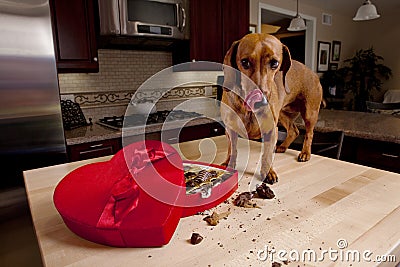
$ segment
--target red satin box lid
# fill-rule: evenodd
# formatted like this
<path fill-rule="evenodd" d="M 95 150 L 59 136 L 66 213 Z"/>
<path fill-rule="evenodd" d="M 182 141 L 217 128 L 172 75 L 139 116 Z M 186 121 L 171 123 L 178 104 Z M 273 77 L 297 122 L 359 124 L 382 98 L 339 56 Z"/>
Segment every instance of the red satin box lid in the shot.
<path fill-rule="evenodd" d="M 192 165 L 224 171 L 223 167 L 195 162 L 182 161 L 177 151 L 169 145 L 158 141 L 147 140 L 128 145 L 115 154 L 109 161 L 89 164 L 83 166 L 71 172 L 60 181 L 55 190 L 53 197 L 54 204 L 66 225 L 72 232 L 85 239 L 101 244 L 119 247 L 155 247 L 167 244 L 174 233 L 181 217 L 192 215 L 218 205 L 231 195 L 237 188 L 237 172 L 231 169 L 211 190 L 207 189 L 188 192 L 185 181 L 184 171 Z"/>

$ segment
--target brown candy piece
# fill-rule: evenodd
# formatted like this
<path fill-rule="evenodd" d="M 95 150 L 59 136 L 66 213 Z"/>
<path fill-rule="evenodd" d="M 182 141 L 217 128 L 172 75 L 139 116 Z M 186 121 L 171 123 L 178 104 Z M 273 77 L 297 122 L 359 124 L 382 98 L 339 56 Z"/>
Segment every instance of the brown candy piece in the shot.
<path fill-rule="evenodd" d="M 251 202 L 252 197 L 253 199 L 253 194 L 250 192 L 244 192 L 240 194 L 239 194 L 234 201 L 233 204 L 239 207 L 252 208 L 259 208 L 259 206 L 257 206 L 257 204 Z"/>
<path fill-rule="evenodd" d="M 263 183 L 257 187 L 256 190 L 257 194 L 260 198 L 267 199 L 271 199 L 275 197 L 275 195 L 273 191 L 271 190 L 269 186 L 264 183 Z"/>
<path fill-rule="evenodd" d="M 231 211 L 227 211 L 219 214 L 215 212 L 211 213 L 213 214 L 209 216 L 206 216 L 203 220 L 207 222 L 208 224 L 212 226 L 216 226 L 219 222 L 220 219 L 227 218 L 229 216 L 230 212 Z"/>
<path fill-rule="evenodd" d="M 198 233 L 192 233 L 191 239 L 190 240 L 191 244 L 195 245 L 200 243 L 203 239 L 203 237 Z"/>

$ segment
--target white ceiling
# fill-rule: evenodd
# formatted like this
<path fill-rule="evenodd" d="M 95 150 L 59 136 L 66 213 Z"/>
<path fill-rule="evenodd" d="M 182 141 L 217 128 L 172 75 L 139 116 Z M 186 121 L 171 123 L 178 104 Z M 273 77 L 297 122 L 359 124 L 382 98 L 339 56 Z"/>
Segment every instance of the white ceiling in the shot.
<path fill-rule="evenodd" d="M 303 4 L 311 6 L 317 6 L 323 9 L 334 11 L 336 13 L 342 14 L 348 16 L 354 16 L 359 6 L 363 4 L 365 0 L 299 0 L 299 8 L 301 14 L 301 5 Z M 396 12 L 394 11 L 400 12 L 400 0 L 371 0 L 372 3 L 377 7 L 378 13 L 382 14 Z M 297 1 L 293 0 L 295 2 Z"/>

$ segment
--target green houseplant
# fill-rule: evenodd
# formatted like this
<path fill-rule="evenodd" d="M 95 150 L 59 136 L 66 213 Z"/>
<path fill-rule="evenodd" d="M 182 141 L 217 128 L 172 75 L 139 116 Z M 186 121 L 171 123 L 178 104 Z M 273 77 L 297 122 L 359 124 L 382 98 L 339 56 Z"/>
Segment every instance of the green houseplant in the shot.
<path fill-rule="evenodd" d="M 380 91 L 382 86 L 382 79 L 388 80 L 392 74 L 391 69 L 381 63 L 384 59 L 380 56 L 375 54 L 374 50 L 372 47 L 366 50 L 361 49 L 356 52 L 355 56 L 344 61 L 345 67 L 338 69 L 337 74 L 343 78 L 344 82 L 344 90 L 352 93 L 353 97 L 353 101 L 352 105 L 354 110 L 361 111 L 366 111 L 366 101 L 371 101 L 371 91 L 374 89 Z"/>

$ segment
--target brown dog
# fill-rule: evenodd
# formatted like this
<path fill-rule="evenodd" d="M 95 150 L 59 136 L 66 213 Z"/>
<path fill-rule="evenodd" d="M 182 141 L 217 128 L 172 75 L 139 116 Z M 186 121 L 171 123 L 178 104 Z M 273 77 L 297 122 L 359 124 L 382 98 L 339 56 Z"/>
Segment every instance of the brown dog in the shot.
<path fill-rule="evenodd" d="M 224 58 L 224 64 L 231 67 L 224 67 L 224 91 L 222 97 L 221 116 L 226 128 L 226 134 L 230 144 L 227 158 L 223 165 L 228 165 L 232 167 L 236 166 L 237 151 L 236 146 L 238 135 L 252 139 L 263 139 L 264 143 L 261 171 L 262 180 L 271 184 L 277 182 L 278 178 L 275 172 L 266 161 L 276 144 L 276 140 L 271 139 L 272 134 L 277 128 L 278 119 L 287 131 L 287 136 L 283 143 L 276 148 L 276 152 L 284 152 L 300 133 L 294 122 L 300 113 L 305 123 L 306 132 L 302 150 L 298 157 L 298 161 L 307 162 L 310 158 L 314 127 L 317 121 L 320 106 L 322 99 L 322 88 L 319 82 L 319 77 L 303 64 L 291 59 L 288 48 L 275 37 L 267 34 L 248 34 L 238 41 L 234 42 Z M 274 122 L 273 127 L 267 121 Z"/>

